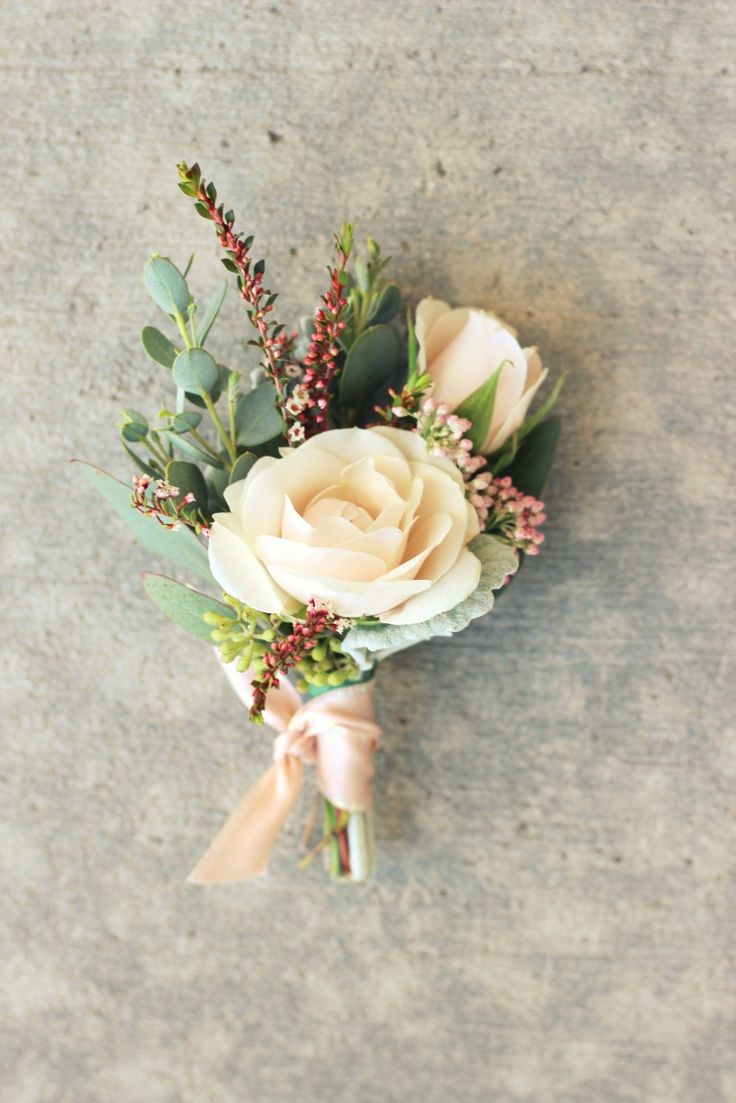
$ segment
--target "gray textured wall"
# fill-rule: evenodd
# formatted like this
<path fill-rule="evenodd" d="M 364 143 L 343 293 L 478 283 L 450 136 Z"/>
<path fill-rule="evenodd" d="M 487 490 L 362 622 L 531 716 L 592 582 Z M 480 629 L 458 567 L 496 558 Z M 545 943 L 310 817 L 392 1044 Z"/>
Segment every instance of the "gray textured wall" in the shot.
<path fill-rule="evenodd" d="M 733 440 L 726 417 L 733 390 L 734 11 L 719 0 L 598 3 L 569 0 L 194 3 L 150 0 L 121 4 L 6 1 L 0 8 L 3 67 L 3 496 L 3 787 L 4 1065 L 0 1096 L 9 1103 L 322 1103 L 323 1099 L 487 1103 L 724 1103 L 735 1100 L 733 950 L 734 763 L 729 711 L 733 704 Z M 294 871 L 295 816 L 267 882 L 202 892 L 182 878 L 229 808 L 269 759 L 269 738 L 250 730 L 209 655 L 147 608 L 136 574 L 148 562 L 65 462 L 78 454 L 124 474 L 113 425 L 122 404 L 153 409 L 167 392 L 138 345 L 138 328 L 155 317 L 139 278 L 149 251 L 197 256 L 194 286 L 205 290 L 219 272 L 212 234 L 176 190 L 175 161 L 196 156 L 258 238 L 288 315 L 318 295 L 332 229 L 351 214 L 395 256 L 395 275 L 413 296 L 428 292 L 491 307 L 514 322 L 556 372 L 569 368 L 560 459 L 548 492 L 548 542 L 493 614 L 450 644 L 436 642 L 400 656 L 379 677 L 386 742 L 378 765 L 380 876 L 354 891 Z M 233 296 L 217 344 L 224 358 L 239 363 L 247 329 Z"/>

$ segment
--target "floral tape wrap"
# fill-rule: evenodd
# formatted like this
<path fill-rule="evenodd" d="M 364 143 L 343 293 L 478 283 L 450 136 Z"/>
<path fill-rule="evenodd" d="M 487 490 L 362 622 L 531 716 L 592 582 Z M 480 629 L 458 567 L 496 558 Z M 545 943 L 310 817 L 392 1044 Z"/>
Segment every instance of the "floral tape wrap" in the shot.
<path fill-rule="evenodd" d="M 295 689 L 285 678 L 268 695 L 264 716 L 267 723 L 280 733 L 275 740 L 273 764 L 247 794 L 225 823 L 188 878 L 192 882 L 204 884 L 240 881 L 265 872 L 273 845 L 298 797 L 302 782 L 304 763 L 316 765 L 318 785 L 325 797 L 338 807 L 350 811 L 367 811 L 372 805 L 373 756 L 381 730 L 375 720 L 372 681 L 330 691 L 304 703 Z M 238 697 L 249 707 L 253 698 L 249 673 L 239 673 L 232 664 L 223 667 Z"/>

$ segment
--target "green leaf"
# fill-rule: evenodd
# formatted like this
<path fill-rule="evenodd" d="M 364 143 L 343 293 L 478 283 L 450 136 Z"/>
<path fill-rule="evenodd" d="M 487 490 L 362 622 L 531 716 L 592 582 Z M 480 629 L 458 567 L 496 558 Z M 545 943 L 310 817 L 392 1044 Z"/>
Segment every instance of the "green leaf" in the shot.
<path fill-rule="evenodd" d="M 448 636 L 463 629 L 474 619 L 490 611 L 494 601 L 493 591 L 499 589 L 507 576 L 517 571 L 518 561 L 517 554 L 504 543 L 492 536 L 480 535 L 470 543 L 469 550 L 481 561 L 481 574 L 477 588 L 466 599 L 450 610 L 418 624 L 396 625 L 358 625 L 349 630 L 342 644 L 343 651 L 353 657 L 363 669 L 391 653 L 437 636 Z"/>
<path fill-rule="evenodd" d="M 467 434 L 467 438 L 473 442 L 473 449 L 475 453 L 480 453 L 489 430 L 492 420 L 497 388 L 501 372 L 508 361 L 504 361 L 483 384 L 479 387 L 454 410 L 456 416 L 470 420 L 472 424 Z"/>
<path fill-rule="evenodd" d="M 126 523 L 134 535 L 148 551 L 167 558 L 211 582 L 211 577 L 206 550 L 193 533 L 184 527 L 175 530 L 161 525 L 153 518 L 145 516 L 134 509 L 131 504 L 132 488 L 95 466 L 82 461 L 73 461 L 79 464 L 86 477 Z"/>
<path fill-rule="evenodd" d="M 185 318 L 190 300 L 189 291 L 185 280 L 175 265 L 167 258 L 155 254 L 148 262 L 144 269 L 143 281 L 147 291 L 156 304 L 168 315 L 179 314 Z"/>
<path fill-rule="evenodd" d="M 504 474 L 510 476 L 513 484 L 519 491 L 540 499 L 552 464 L 560 432 L 561 424 L 559 417 L 553 417 L 535 427 L 528 435 L 519 449 L 513 462 L 505 469 Z"/>
<path fill-rule="evenodd" d="M 416 376 L 416 370 L 418 354 L 418 344 L 414 320 L 411 309 L 407 307 L 407 384 L 413 382 Z"/>
<path fill-rule="evenodd" d="M 535 413 L 530 416 L 523 424 L 516 434 L 517 442 L 520 443 L 524 438 L 530 434 L 537 425 L 543 421 L 555 406 L 557 401 L 566 377 L 566 373 L 563 373 L 557 381 L 549 397 Z"/>
<path fill-rule="evenodd" d="M 282 434 L 285 429 L 282 417 L 276 406 L 277 393 L 274 383 L 267 381 L 255 387 L 240 399 L 237 406 L 235 416 L 237 439 L 239 445 L 246 448 L 265 443 Z"/>
<path fill-rule="evenodd" d="M 180 583 L 166 576 L 152 573 L 144 573 L 142 577 L 144 588 L 148 596 L 163 613 L 181 627 L 200 639 L 211 642 L 211 627 L 203 619 L 205 612 L 213 612 L 220 616 L 234 619 L 233 610 L 223 603 L 201 592 Z"/>
<path fill-rule="evenodd" d="M 202 348 L 197 347 L 182 351 L 176 358 L 173 367 L 173 378 L 176 386 L 186 392 L 201 396 L 205 394 L 209 395 L 216 387 L 220 378 L 220 370 L 214 358 Z"/>
<path fill-rule="evenodd" d="M 215 468 L 221 468 L 224 466 L 222 460 L 217 460 L 212 456 L 186 437 L 182 436 L 171 430 L 162 430 L 161 434 L 169 440 L 174 447 L 194 459 L 199 463 L 203 463 Z"/>
<path fill-rule="evenodd" d="M 144 416 L 133 410 L 125 410 L 122 415 L 120 425 L 120 429 L 123 440 L 132 443 L 137 443 L 145 439 L 148 434 L 149 428 L 147 420 Z"/>
<path fill-rule="evenodd" d="M 359 409 L 371 394 L 390 379 L 394 371 L 398 353 L 398 339 L 394 331 L 386 325 L 378 325 L 368 329 L 360 335 L 350 349 L 343 367 L 340 380 L 340 400 L 343 406 L 349 409 Z"/>
<path fill-rule="evenodd" d="M 218 315 L 224 300 L 227 290 L 228 283 L 225 280 L 215 291 L 209 300 L 202 319 L 197 328 L 197 338 L 199 345 L 204 346 L 207 337 Z"/>
<path fill-rule="evenodd" d="M 141 343 L 146 353 L 151 360 L 167 368 L 171 368 L 177 355 L 177 349 L 163 333 L 154 326 L 145 326 L 141 333 Z"/>
<path fill-rule="evenodd" d="M 188 411 L 175 414 L 172 419 L 172 428 L 177 433 L 189 433 L 192 429 L 196 429 L 202 420 L 203 414 L 197 411 Z"/>
<path fill-rule="evenodd" d="M 245 452 L 239 456 L 234 465 L 230 474 L 229 483 L 234 483 L 246 478 L 251 468 L 257 461 L 258 457 L 251 452 Z"/>
<path fill-rule="evenodd" d="M 143 473 L 147 474 L 153 478 L 160 478 L 161 474 L 159 470 L 155 469 L 152 465 L 140 456 L 123 440 L 122 443 L 125 451 L 133 461 L 137 469 Z"/>
<path fill-rule="evenodd" d="M 388 284 L 381 293 L 374 306 L 371 318 L 372 324 L 388 323 L 393 319 L 401 308 L 402 298 L 399 288 L 394 284 Z"/>
<path fill-rule="evenodd" d="M 167 464 L 166 477 L 171 484 L 179 488 L 181 497 L 190 493 L 194 495 L 197 507 L 206 514 L 208 506 L 208 496 L 206 483 L 204 477 L 198 467 L 194 464 L 186 461 L 172 460 Z"/>

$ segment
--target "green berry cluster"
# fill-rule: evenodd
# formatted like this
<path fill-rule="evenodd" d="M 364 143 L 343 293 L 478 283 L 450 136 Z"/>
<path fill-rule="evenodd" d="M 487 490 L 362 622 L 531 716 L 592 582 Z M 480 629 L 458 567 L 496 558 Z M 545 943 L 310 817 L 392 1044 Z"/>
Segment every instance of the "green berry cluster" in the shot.
<path fill-rule="evenodd" d="M 360 674 L 359 668 L 352 658 L 343 653 L 340 639 L 334 636 L 321 639 L 294 667 L 301 677 L 295 687 L 302 693 L 307 693 L 311 687 L 320 688 L 336 688 L 358 678 Z"/>
<path fill-rule="evenodd" d="M 238 671 L 243 672 L 251 666 L 256 674 L 263 672 L 262 658 L 279 634 L 279 630 L 284 622 L 276 613 L 268 616 L 255 610 L 229 595 L 223 593 L 223 599 L 233 610 L 233 616 L 220 615 L 212 611 L 204 613 L 204 620 L 211 628 L 211 639 L 219 649 L 222 660 L 226 663 L 236 662 Z"/>

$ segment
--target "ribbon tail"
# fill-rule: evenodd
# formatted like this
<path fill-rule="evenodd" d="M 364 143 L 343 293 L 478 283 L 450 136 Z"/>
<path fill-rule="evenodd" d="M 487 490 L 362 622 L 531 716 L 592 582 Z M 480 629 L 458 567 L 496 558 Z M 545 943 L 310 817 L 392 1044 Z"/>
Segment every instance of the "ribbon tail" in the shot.
<path fill-rule="evenodd" d="M 204 884 L 224 883 L 242 881 L 266 872 L 273 845 L 298 797 L 303 777 L 303 767 L 300 757 L 287 755 L 274 763 L 255 785 L 251 788 L 227 820 L 203 856 L 186 879 L 191 883 Z"/>

